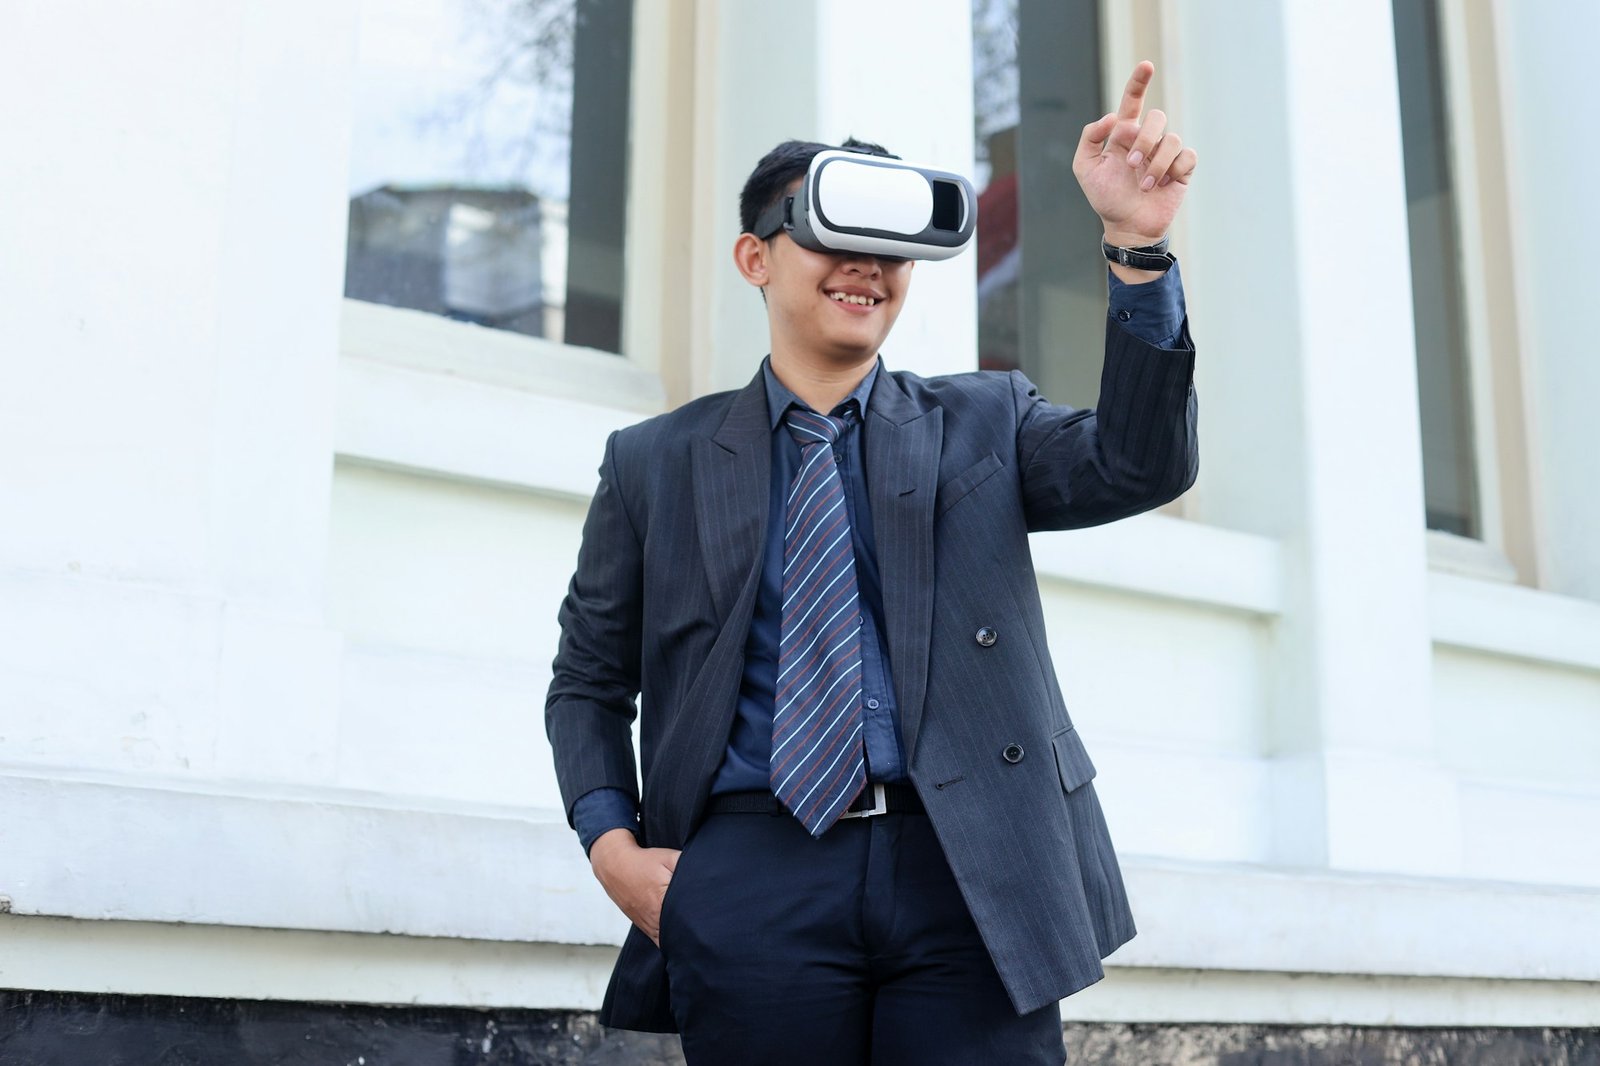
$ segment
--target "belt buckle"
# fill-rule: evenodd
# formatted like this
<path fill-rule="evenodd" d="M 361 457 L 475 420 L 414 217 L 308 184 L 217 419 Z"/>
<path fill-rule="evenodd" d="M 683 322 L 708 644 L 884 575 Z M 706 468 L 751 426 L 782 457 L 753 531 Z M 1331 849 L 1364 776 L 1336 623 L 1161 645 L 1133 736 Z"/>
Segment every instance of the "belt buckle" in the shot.
<path fill-rule="evenodd" d="M 875 783 L 870 786 L 873 792 L 873 807 L 869 809 L 853 811 L 847 810 L 839 816 L 840 820 L 851 818 L 865 818 L 888 813 L 886 787 L 883 783 Z"/>

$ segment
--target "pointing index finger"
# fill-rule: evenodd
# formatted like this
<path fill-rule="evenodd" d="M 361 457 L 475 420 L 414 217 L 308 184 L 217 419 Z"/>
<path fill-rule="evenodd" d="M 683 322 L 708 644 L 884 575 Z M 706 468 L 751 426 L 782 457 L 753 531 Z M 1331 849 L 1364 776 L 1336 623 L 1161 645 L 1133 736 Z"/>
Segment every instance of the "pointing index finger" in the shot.
<path fill-rule="evenodd" d="M 1154 73 L 1154 64 L 1146 60 L 1137 64 L 1127 84 L 1117 114 L 1120 120 L 1138 120 L 1141 116 L 1145 95 Z"/>

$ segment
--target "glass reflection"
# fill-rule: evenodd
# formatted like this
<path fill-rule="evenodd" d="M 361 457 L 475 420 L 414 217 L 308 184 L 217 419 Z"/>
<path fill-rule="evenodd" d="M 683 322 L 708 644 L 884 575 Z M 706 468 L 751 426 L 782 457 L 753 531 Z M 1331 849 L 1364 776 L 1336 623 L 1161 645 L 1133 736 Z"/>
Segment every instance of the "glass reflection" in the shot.
<path fill-rule="evenodd" d="M 1071 159 L 1086 116 L 1101 115 L 1099 0 L 973 0 L 975 148 L 981 190 L 978 229 L 979 356 L 984 369 L 1020 369 L 1054 402 L 1092 407 L 1098 394 L 1105 322 L 1106 270 L 1098 250 L 1101 226 L 1081 194 L 1071 171 Z"/>
<path fill-rule="evenodd" d="M 345 295 L 352 298 L 425 311 L 489 327 L 617 351 L 620 345 L 632 0 L 367 0 L 362 9 L 354 101 Z"/>

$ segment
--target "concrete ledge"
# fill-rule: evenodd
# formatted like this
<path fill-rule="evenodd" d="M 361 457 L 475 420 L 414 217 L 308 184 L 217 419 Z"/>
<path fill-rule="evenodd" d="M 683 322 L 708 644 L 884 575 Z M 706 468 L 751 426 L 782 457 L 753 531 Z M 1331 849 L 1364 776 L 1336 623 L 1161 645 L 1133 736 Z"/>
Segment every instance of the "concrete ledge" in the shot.
<path fill-rule="evenodd" d="M 1498 584 L 1468 577 L 1436 572 L 1429 574 L 1429 609 L 1431 634 L 1435 643 L 1540 662 L 1600 672 L 1600 604 L 1518 586 Z"/>
<path fill-rule="evenodd" d="M 503 942 L 578 945 L 618 945 L 626 927 L 596 884 L 569 830 L 556 812 L 441 805 L 405 807 L 402 799 L 315 788 L 246 795 L 179 787 L 33 776 L 1 774 L 0 889 L 14 915 L 369 933 Z M 1140 934 L 1108 961 L 1122 967 L 1529 980 L 1600 981 L 1600 890 L 1435 878 L 1183 862 L 1129 855 L 1123 862 Z"/>
<path fill-rule="evenodd" d="M 633 408 L 601 406 L 562 396 L 527 391 L 501 381 L 466 377 L 405 364 L 346 355 L 339 362 L 335 451 L 340 458 L 382 466 L 587 500 L 595 489 L 605 438 L 612 431 L 640 420 L 644 414 Z M 609 356 L 618 368 L 586 371 L 597 379 L 622 376 L 632 382 L 640 372 Z M 547 447 L 549 440 L 563 440 L 561 449 Z"/>
<path fill-rule="evenodd" d="M 1162 1025 L 1197 1023 L 1296 1025 L 1423 1026 L 1600 1026 L 1600 983 L 1450 978 L 1423 978 L 1270 972 L 1144 968 L 1108 966 L 1105 979 L 1061 1002 L 1062 1017 L 1073 1022 L 1116 1022 Z"/>
<path fill-rule="evenodd" d="M 483 1009 L 527 1008 L 586 1011 L 598 1008 L 617 952 L 612 948 L 129 922 L 0 916 L 0 988 L 148 996 L 203 996 L 237 1000 L 426 1005 Z M 1127 967 L 1111 965 L 1104 980 L 1062 1002 L 1062 1018 L 1075 1022 L 1313 1024 L 1442 1026 L 1600 1026 L 1600 983 L 1461 979 Z"/>
<path fill-rule="evenodd" d="M 592 878 L 583 852 L 559 812 L 442 804 L 410 798 L 322 788 L 224 792 L 203 782 L 117 783 L 101 780 L 30 776 L 0 773 L 0 857 L 0 896 L 8 897 L 13 914 L 554 943 L 620 943 L 622 921 Z"/>
<path fill-rule="evenodd" d="M 97 921 L 0 915 L 0 987 L 131 995 L 207 996 L 231 999 L 374 1004 L 424 1004 L 480 1008 L 502 1007 L 595 1010 L 599 1006 L 618 951 L 611 947 L 242 928 L 150 922 Z"/>
<path fill-rule="evenodd" d="M 1131 902 L 1141 933 L 1107 960 L 1115 965 L 1192 969 L 1588 981 L 1600 981 L 1600 890 L 1383 874 L 1169 862 L 1131 857 L 1124 860 Z"/>
<path fill-rule="evenodd" d="M 1280 543 L 1273 539 L 1149 512 L 1109 525 L 1080 530 L 1032 534 L 1030 544 L 1038 575 L 1084 585 L 1118 590 L 1272 617 L 1282 612 L 1283 581 Z"/>

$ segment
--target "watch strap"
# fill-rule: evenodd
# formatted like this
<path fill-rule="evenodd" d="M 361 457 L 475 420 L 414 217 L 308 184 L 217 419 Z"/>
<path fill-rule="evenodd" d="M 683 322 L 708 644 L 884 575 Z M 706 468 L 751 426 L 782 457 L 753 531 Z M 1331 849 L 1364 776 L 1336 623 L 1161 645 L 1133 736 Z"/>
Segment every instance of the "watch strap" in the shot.
<path fill-rule="evenodd" d="M 1138 247 L 1113 246 L 1102 238 L 1101 247 L 1105 258 L 1110 262 L 1136 269 L 1166 272 L 1173 264 L 1176 258 L 1168 252 L 1169 238 L 1164 236 L 1154 244 Z"/>

